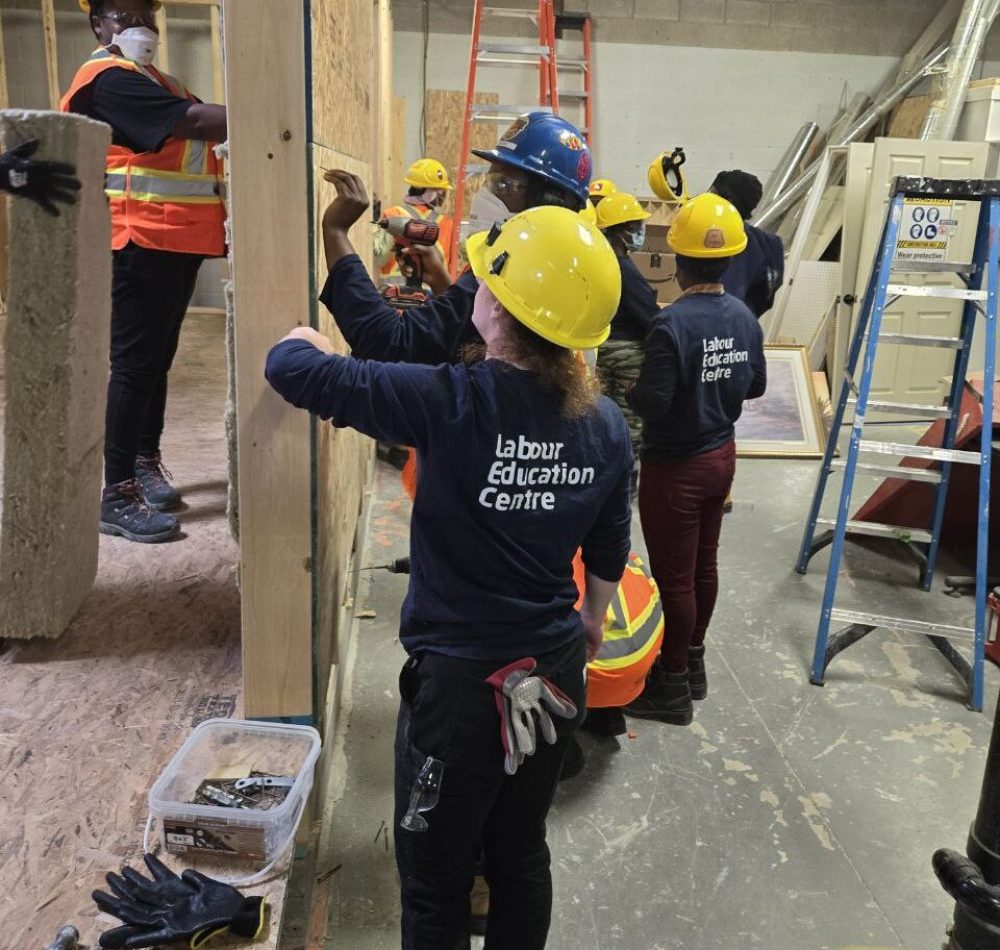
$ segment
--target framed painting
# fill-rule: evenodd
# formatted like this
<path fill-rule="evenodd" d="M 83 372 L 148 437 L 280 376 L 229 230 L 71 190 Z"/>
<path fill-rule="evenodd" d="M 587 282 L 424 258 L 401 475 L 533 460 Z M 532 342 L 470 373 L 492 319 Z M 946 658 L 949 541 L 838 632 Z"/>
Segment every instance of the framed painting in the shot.
<path fill-rule="evenodd" d="M 766 392 L 763 397 L 745 402 L 743 412 L 735 427 L 738 457 L 788 457 L 821 458 L 825 450 L 826 433 L 821 420 L 805 347 L 790 345 L 764 345 L 768 376 Z"/>

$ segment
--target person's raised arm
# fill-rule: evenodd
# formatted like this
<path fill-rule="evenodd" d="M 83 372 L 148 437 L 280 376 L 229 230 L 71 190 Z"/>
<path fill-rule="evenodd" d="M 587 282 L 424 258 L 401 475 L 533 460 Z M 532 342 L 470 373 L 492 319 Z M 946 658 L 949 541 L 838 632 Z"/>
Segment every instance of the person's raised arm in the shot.
<path fill-rule="evenodd" d="M 173 136 L 181 139 L 214 142 L 225 142 L 228 136 L 226 106 L 206 103 L 194 103 L 173 130 Z"/>

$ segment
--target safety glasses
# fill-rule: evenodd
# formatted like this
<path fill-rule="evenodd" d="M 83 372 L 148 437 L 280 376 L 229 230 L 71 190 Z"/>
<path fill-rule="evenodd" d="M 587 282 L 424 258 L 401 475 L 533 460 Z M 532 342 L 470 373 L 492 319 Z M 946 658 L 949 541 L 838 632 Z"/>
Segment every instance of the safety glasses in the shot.
<path fill-rule="evenodd" d="M 521 179 L 510 177 L 502 172 L 489 172 L 486 176 L 486 187 L 495 195 L 501 199 L 508 195 L 518 194 L 523 195 L 528 191 L 529 183 Z"/>
<path fill-rule="evenodd" d="M 123 11 L 111 11 L 100 14 L 99 18 L 107 20 L 126 29 L 136 27 L 146 27 L 156 31 L 156 27 L 155 16 L 150 13 L 131 13 Z"/>

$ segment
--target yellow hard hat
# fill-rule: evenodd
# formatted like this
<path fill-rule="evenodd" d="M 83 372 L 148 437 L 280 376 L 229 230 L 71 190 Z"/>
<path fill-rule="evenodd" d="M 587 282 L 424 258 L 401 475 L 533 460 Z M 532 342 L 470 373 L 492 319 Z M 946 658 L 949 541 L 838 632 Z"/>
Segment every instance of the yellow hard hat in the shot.
<path fill-rule="evenodd" d="M 650 214 L 642 208 L 638 201 L 633 195 L 623 192 L 617 192 L 613 195 L 605 198 L 597 206 L 597 224 L 602 230 L 616 225 L 649 219 Z"/>
<path fill-rule="evenodd" d="M 89 15 L 91 11 L 91 0 L 78 0 L 81 10 L 85 13 Z M 151 6 L 154 11 L 156 11 L 160 9 L 162 5 L 161 0 L 150 0 Z"/>
<path fill-rule="evenodd" d="M 614 182 L 609 179 L 596 179 L 591 181 L 589 188 L 589 193 L 590 197 L 605 198 L 617 193 L 618 189 Z"/>
<path fill-rule="evenodd" d="M 611 320 L 618 308 L 621 291 L 621 271 L 611 246 L 597 227 L 584 221 L 579 213 L 555 206 L 537 206 L 511 217 L 504 225 L 469 236 L 466 247 L 472 270 L 510 314 L 538 335 L 555 344 L 572 349 L 591 349 L 603 343 L 609 335 Z"/>
<path fill-rule="evenodd" d="M 747 240 L 742 217 L 732 204 L 714 193 L 704 193 L 696 196 L 683 205 L 671 223 L 667 238 L 667 244 L 674 253 L 694 258 L 723 258 L 738 254 L 746 248 Z"/>
<path fill-rule="evenodd" d="M 672 151 L 661 152 L 650 164 L 647 171 L 647 182 L 655 195 L 665 201 L 680 203 L 685 203 L 688 199 L 684 177 L 681 167 L 686 160 L 683 148 L 679 146 Z M 673 183 L 669 180 L 674 179 Z"/>
<path fill-rule="evenodd" d="M 598 212 L 593 202 L 589 198 L 584 207 L 579 213 L 583 220 L 592 225 L 596 225 L 598 218 Z"/>
<path fill-rule="evenodd" d="M 420 187 L 430 189 L 451 189 L 448 173 L 443 164 L 432 158 L 421 158 L 414 162 L 409 168 L 404 179 L 405 183 L 414 187 Z"/>

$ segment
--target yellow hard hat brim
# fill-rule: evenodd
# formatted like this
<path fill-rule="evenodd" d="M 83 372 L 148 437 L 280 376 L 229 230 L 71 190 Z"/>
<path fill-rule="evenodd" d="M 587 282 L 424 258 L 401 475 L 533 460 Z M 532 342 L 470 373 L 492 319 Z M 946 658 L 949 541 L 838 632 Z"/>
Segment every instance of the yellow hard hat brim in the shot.
<path fill-rule="evenodd" d="M 437 182 L 430 184 L 425 181 L 416 180 L 406 175 L 403 182 L 413 187 L 421 187 L 430 190 L 452 190 L 453 186 L 449 183 L 445 183 Z"/>
<path fill-rule="evenodd" d="M 466 240 L 466 255 L 473 273 L 478 279 L 483 280 L 486 272 L 486 242 L 489 232 L 483 231 L 471 234 Z"/>

